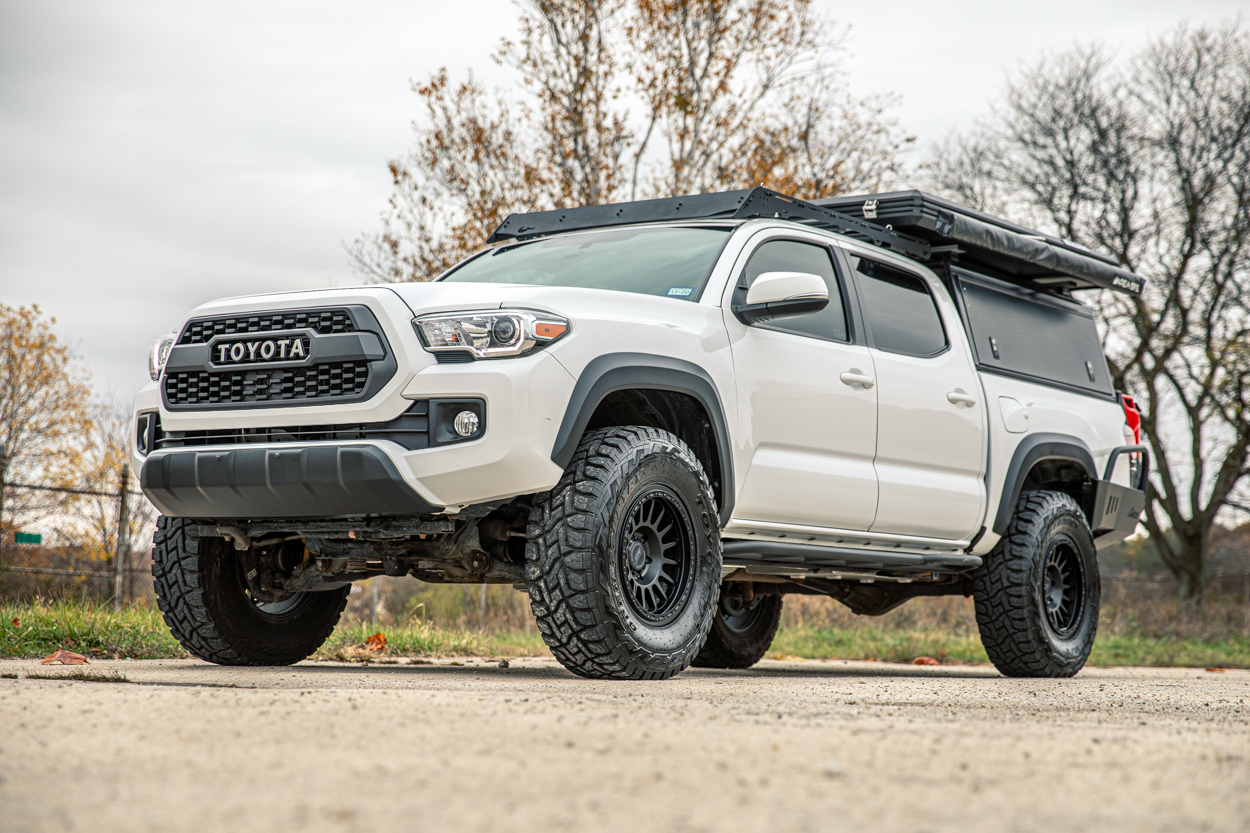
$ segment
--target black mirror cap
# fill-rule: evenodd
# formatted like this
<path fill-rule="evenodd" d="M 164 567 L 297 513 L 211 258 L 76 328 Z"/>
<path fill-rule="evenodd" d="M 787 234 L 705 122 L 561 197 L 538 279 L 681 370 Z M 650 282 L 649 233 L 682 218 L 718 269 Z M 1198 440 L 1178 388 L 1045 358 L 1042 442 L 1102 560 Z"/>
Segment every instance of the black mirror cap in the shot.
<path fill-rule="evenodd" d="M 801 297 L 763 304 L 735 305 L 732 309 L 733 313 L 743 324 L 750 325 L 779 319 L 805 316 L 822 310 L 829 304 L 829 297 Z"/>

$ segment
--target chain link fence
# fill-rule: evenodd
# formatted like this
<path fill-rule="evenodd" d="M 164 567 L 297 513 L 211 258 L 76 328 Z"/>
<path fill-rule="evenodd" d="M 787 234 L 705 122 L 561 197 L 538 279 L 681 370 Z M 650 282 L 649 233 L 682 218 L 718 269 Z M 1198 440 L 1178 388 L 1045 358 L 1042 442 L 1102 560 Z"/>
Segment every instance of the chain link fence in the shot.
<path fill-rule="evenodd" d="M 0 443 L 0 515 L 2 519 L 5 494 L 24 490 L 82 497 L 95 497 L 116 502 L 116 522 L 111 551 L 103 558 L 86 546 L 44 544 L 41 536 L 0 528 L 0 601 L 20 601 L 35 598 L 77 598 L 96 602 L 111 601 L 116 609 L 129 600 L 151 597 L 151 543 L 130 541 L 132 507 L 135 501 L 147 501 L 141 492 L 132 489 L 129 467 L 124 465 L 118 470 L 118 491 L 49 486 L 7 481 L 7 456 L 5 447 Z"/>
<path fill-rule="evenodd" d="M 410 577 L 376 577 L 368 581 L 354 584 L 344 616 L 346 621 L 368 623 L 374 625 L 401 625 L 429 624 L 441 629 L 458 631 L 517 632 L 537 631 L 529 605 L 529 595 L 508 584 L 429 584 Z"/>

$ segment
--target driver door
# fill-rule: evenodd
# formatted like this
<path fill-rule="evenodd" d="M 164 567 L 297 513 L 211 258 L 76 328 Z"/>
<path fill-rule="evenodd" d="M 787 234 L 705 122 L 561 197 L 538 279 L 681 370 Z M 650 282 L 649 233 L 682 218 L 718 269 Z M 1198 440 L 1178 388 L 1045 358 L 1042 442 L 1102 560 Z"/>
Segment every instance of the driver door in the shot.
<path fill-rule="evenodd" d="M 872 527 L 877 507 L 877 476 L 873 466 L 876 449 L 877 396 L 870 350 L 857 336 L 847 283 L 838 273 L 830 247 L 822 242 L 787 237 L 768 239 L 753 248 L 735 284 L 728 306 L 743 303 L 751 283 L 763 272 L 805 272 L 820 275 L 828 285 L 830 303 L 820 312 L 747 326 L 725 309 L 737 381 L 740 453 L 749 460 L 734 511 L 734 522 L 749 527 L 753 521 L 864 531 Z"/>

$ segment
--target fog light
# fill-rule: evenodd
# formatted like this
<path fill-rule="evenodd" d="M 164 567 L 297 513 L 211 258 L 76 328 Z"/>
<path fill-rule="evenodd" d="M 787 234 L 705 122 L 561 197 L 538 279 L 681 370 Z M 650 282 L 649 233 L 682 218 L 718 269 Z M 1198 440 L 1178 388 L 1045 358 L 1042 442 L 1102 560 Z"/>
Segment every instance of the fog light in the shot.
<path fill-rule="evenodd" d="M 471 436 L 477 431 L 479 424 L 479 417 L 471 411 L 466 410 L 460 412 L 454 419 L 454 427 L 456 431 L 460 436 L 467 437 Z"/>

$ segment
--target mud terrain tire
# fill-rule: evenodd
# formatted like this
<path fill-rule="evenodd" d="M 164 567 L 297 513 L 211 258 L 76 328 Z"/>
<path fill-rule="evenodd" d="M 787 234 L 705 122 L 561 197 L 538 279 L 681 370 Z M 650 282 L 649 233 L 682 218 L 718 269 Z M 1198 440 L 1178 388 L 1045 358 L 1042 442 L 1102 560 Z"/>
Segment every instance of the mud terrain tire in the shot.
<path fill-rule="evenodd" d="M 726 587 L 722 586 L 718 612 L 703 648 L 693 662 L 693 666 L 708 668 L 739 669 L 751 667 L 764 657 L 772 643 L 780 622 L 783 603 L 783 596 L 772 594 L 756 596 L 753 607 L 735 602 L 732 595 L 726 592 Z"/>
<path fill-rule="evenodd" d="M 557 486 L 537 498 L 527 525 L 526 578 L 533 612 L 544 640 L 562 666 L 586 678 L 652 680 L 669 678 L 689 666 L 701 648 L 716 613 L 722 555 L 717 510 L 708 479 L 696 457 L 682 441 L 666 431 L 647 427 L 614 427 L 587 433 Z"/>
<path fill-rule="evenodd" d="M 977 622 L 988 657 L 1002 674 L 1013 677 L 1072 677 L 1083 667 L 1093 646 L 1097 628 L 1100 600 L 1100 579 L 1095 547 L 1087 521 L 1076 501 L 1067 494 L 1053 491 L 1022 492 L 1007 532 L 974 574 L 973 589 Z"/>
<path fill-rule="evenodd" d="M 158 605 L 165 622 L 178 642 L 193 655 L 217 664 L 242 666 L 291 665 L 314 653 L 331 634 L 345 606 L 350 586 L 323 592 L 298 593 L 289 600 L 273 605 L 258 605 L 247 593 L 240 560 L 224 538 L 199 538 L 187 533 L 198 521 L 161 516 L 158 520 L 154 538 L 152 574 Z"/>

